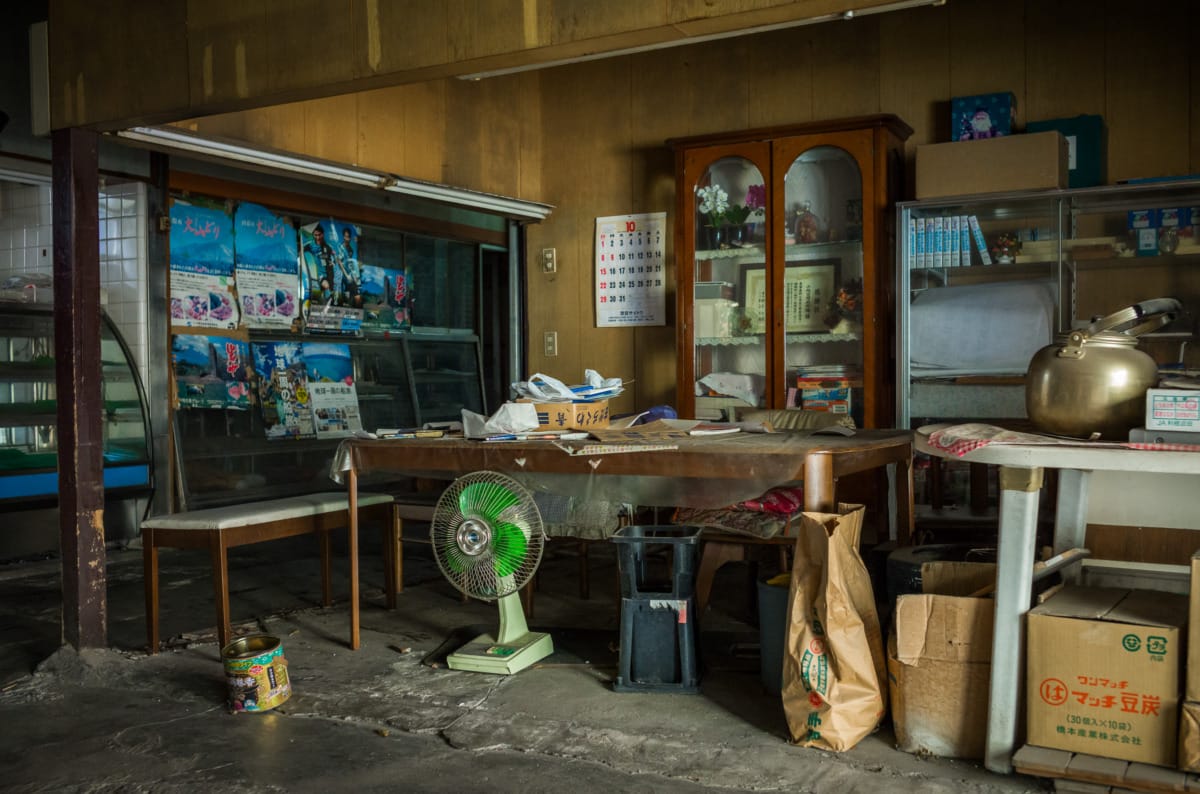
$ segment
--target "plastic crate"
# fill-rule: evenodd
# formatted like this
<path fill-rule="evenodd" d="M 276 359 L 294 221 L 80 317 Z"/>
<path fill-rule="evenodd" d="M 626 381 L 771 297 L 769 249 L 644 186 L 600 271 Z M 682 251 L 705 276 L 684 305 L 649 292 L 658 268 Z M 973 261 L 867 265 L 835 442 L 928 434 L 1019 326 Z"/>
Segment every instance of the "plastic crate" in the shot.
<path fill-rule="evenodd" d="M 682 599 L 691 597 L 694 593 L 696 571 L 701 528 L 692 526 L 634 526 L 621 527 L 611 538 L 618 546 L 618 560 L 622 597 L 633 599 L 647 597 Z"/>
<path fill-rule="evenodd" d="M 616 692 L 669 692 L 691 694 L 699 692 L 695 642 L 694 600 L 690 597 L 682 599 L 658 598 L 622 598 L 619 667 L 613 687 Z"/>

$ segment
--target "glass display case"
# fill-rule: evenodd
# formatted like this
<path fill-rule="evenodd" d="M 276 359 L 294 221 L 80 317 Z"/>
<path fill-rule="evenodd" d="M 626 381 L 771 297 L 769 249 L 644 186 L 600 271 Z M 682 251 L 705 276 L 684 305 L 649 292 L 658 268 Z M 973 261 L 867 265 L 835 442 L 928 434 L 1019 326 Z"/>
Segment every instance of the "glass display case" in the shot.
<path fill-rule="evenodd" d="M 53 311 L 50 305 L 0 301 L 0 503 L 7 509 L 54 505 L 58 495 L 56 378 Z M 101 350 L 103 418 L 103 475 L 106 497 L 139 496 L 151 491 L 148 409 L 140 376 L 125 341 L 107 315 L 102 315 L 100 346 Z"/>
<path fill-rule="evenodd" d="M 677 409 L 682 417 L 723 418 L 733 406 L 796 407 L 851 413 L 860 426 L 881 427 L 891 422 L 890 351 L 892 213 L 888 210 L 897 190 L 902 143 L 912 131 L 894 116 L 880 116 L 667 141 L 676 153 L 678 211 L 676 220 L 678 357 Z"/>
<path fill-rule="evenodd" d="M 897 358 L 897 423 L 904 428 L 939 421 L 981 421 L 1027 429 L 1023 380 L 1032 355 L 1062 331 L 1085 326 L 1093 319 L 1147 299 L 1172 296 L 1183 302 L 1185 313 L 1168 327 L 1140 337 L 1139 347 L 1155 357 L 1163 373 L 1192 371 L 1200 366 L 1200 356 L 1188 346 L 1195 336 L 1200 301 L 1200 180 L 1177 180 L 1105 187 L 960 197 L 903 203 L 897 208 L 900 237 L 897 268 L 899 304 Z"/>
<path fill-rule="evenodd" d="M 314 437 L 270 437 L 270 421 L 258 399 L 245 408 L 178 407 L 175 411 L 176 467 L 182 510 L 250 500 L 280 497 L 306 490 L 329 490 L 329 468 L 338 443 L 346 433 Z M 363 429 L 372 432 L 382 428 L 414 428 L 432 422 L 460 421 L 462 408 L 486 414 L 482 382 L 479 339 L 474 334 L 443 329 L 440 333 L 398 332 L 385 337 L 337 338 L 321 335 L 252 332 L 250 345 L 278 343 L 335 343 L 349 348 L 359 418 Z"/>

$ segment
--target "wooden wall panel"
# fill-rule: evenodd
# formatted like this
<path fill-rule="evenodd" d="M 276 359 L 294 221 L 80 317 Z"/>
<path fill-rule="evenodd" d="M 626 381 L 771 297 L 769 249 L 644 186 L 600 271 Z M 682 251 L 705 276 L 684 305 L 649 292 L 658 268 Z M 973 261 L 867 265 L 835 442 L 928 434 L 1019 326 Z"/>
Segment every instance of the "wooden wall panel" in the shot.
<path fill-rule="evenodd" d="M 870 16 L 847 22 L 834 22 L 802 29 L 811 38 L 813 64 L 812 99 L 814 118 L 825 119 L 859 116 L 879 112 L 879 29 L 878 17 Z"/>
<path fill-rule="evenodd" d="M 750 50 L 747 65 L 750 76 L 747 92 L 749 127 L 757 127 L 806 122 L 815 119 L 813 101 L 814 59 L 812 37 L 801 28 L 774 32 L 757 36 Z M 692 131 L 672 135 L 692 135 Z"/>
<path fill-rule="evenodd" d="M 1017 98 L 1019 120 L 1025 104 L 1025 21 L 1023 0 L 955 0 L 946 5 L 950 16 L 950 32 L 949 49 L 951 68 L 950 96 L 962 96 L 1011 90 Z"/>
<path fill-rule="evenodd" d="M 680 130 L 679 119 L 689 119 L 694 94 L 705 93 L 705 87 L 686 79 L 692 57 L 685 48 L 645 54 L 631 58 L 631 73 L 634 77 L 630 100 L 632 183 L 630 212 L 666 212 L 669 227 L 675 220 L 674 155 L 664 144 L 669 137 L 692 133 Z M 673 403 L 675 391 L 675 255 L 673 235 L 669 232 L 666 239 L 667 278 L 665 298 L 666 326 L 635 328 L 633 377 L 634 408 Z M 655 75 L 653 80 L 637 80 L 638 75 Z M 750 79 L 750 91 L 759 81 Z"/>
<path fill-rule="evenodd" d="M 144 5 L 137 0 L 116 0 L 99 4 L 86 0 L 52 0 L 48 3 L 49 83 L 51 121 L 55 127 L 79 125 L 103 118 L 151 116 L 164 120 L 186 116 L 190 101 L 187 64 L 186 9 L 179 3 L 164 3 L 154 14 L 144 15 Z M 108 79 L 112 75 L 139 75 L 139 79 L 119 81 Z M 134 25 L 114 22 L 114 20 L 138 20 Z"/>
<path fill-rule="evenodd" d="M 318 157 L 334 161 L 358 165 L 357 131 L 359 98 L 356 93 L 312 101 L 305 104 L 304 125 L 304 150 Z"/>
<path fill-rule="evenodd" d="M 1105 4 L 1107 23 L 1105 43 L 1106 115 L 1108 130 L 1108 178 L 1110 182 L 1133 177 L 1179 175 L 1187 173 L 1190 112 L 1186 102 L 1188 94 L 1181 82 L 1188 73 L 1190 36 L 1169 35 L 1169 19 L 1187 19 L 1193 4 L 1187 0 L 1165 0 L 1156 4 L 1154 14 L 1132 14 L 1126 2 L 1107 0 Z"/>
<path fill-rule="evenodd" d="M 1090 524 L 1086 528 L 1085 545 L 1096 559 L 1115 560 L 1161 564 L 1188 565 L 1193 553 L 1200 549 L 1200 540 L 1194 530 L 1156 527 L 1136 527 Z"/>
<path fill-rule="evenodd" d="M 947 114 L 939 112 L 950 93 L 949 14 L 942 9 L 928 8 L 910 13 L 882 15 L 879 19 L 879 65 L 880 111 L 897 115 L 911 126 L 914 132 L 907 144 L 910 151 L 915 145 L 944 139 L 948 134 Z"/>
<path fill-rule="evenodd" d="M 1192 46 L 1188 49 L 1190 57 L 1190 75 L 1188 97 L 1188 105 L 1191 109 L 1190 120 L 1190 146 L 1189 173 L 1195 174 L 1200 172 L 1200 47 Z M 1200 29 L 1200 4 L 1192 3 L 1190 10 L 1191 16 L 1185 29 L 1193 31 Z"/>
<path fill-rule="evenodd" d="M 455 2 L 430 3 L 426 0 L 368 0 L 359 37 L 359 52 L 364 53 L 366 68 L 373 74 L 417 68 L 443 62 L 452 57 L 451 37 L 449 17 Z M 413 20 L 421 19 L 422 36 L 412 36 Z"/>
<path fill-rule="evenodd" d="M 1101 43 L 1105 40 L 1105 16 L 1097 13 L 1095 0 L 1059 0 L 1049 3 L 1038 0 L 1029 0 L 1025 3 L 1026 75 L 1025 105 L 1020 114 L 1022 123 L 1035 120 L 1105 113 L 1105 50 Z"/>

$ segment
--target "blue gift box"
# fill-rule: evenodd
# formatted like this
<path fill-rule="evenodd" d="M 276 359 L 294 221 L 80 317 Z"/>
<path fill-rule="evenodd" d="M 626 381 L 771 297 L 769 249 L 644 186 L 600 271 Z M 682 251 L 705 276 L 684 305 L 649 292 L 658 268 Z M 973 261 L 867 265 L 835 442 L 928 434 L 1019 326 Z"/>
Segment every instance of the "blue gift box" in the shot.
<path fill-rule="evenodd" d="M 1015 130 L 1015 120 L 1016 108 L 1015 96 L 1010 92 L 1002 92 L 970 96 L 956 97 L 951 100 L 951 132 L 952 140 L 968 140 L 983 139 L 1011 135 Z"/>

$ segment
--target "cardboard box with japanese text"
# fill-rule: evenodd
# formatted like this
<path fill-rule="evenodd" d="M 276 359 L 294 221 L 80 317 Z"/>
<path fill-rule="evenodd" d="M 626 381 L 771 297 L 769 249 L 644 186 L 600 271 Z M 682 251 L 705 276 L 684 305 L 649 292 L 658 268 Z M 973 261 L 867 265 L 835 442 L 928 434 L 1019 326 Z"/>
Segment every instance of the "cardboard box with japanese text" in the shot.
<path fill-rule="evenodd" d="M 608 400 L 596 400 L 587 402 L 559 403 L 534 403 L 537 413 L 538 424 L 537 431 L 555 430 L 587 430 L 608 428 L 610 419 Z"/>
<path fill-rule="evenodd" d="M 990 677 L 994 603 L 990 598 L 973 598 L 968 595 L 995 581 L 995 564 L 962 562 L 929 562 L 920 566 L 924 593 L 898 596 L 888 644 L 888 667 L 890 699 L 897 748 L 910 753 L 959 758 L 982 758 L 984 754 Z"/>
<path fill-rule="evenodd" d="M 1187 597 L 1161 592 L 1112 588 L 1067 587 L 1028 613 L 1027 680 L 1026 689 L 1028 744 L 1163 766 L 1175 766 L 1187 605 Z"/>

